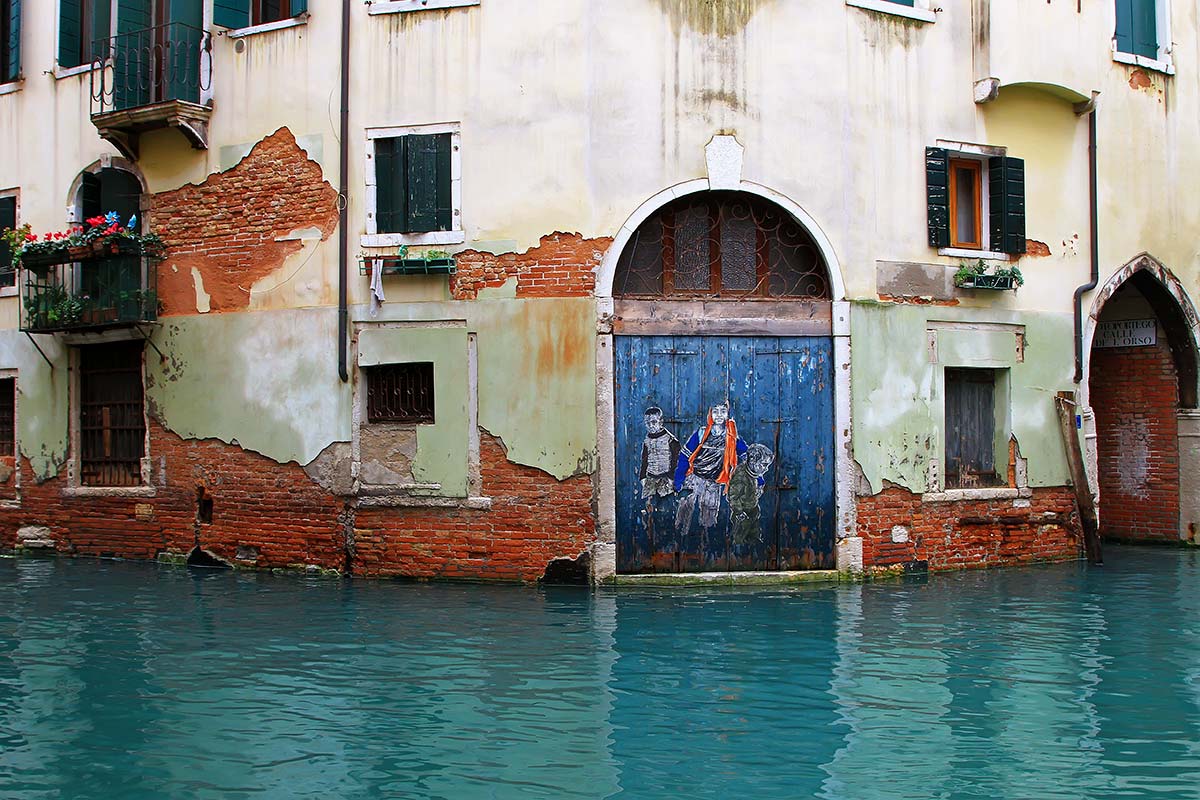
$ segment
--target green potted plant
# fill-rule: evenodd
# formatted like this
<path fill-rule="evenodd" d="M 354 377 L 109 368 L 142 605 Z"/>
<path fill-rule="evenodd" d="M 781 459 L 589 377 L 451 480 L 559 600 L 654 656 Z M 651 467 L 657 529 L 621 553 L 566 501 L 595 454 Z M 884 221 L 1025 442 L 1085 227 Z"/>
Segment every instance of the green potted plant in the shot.
<path fill-rule="evenodd" d="M 1023 285 L 1024 279 L 1018 266 L 1009 267 L 991 266 L 983 259 L 977 259 L 973 261 L 962 261 L 954 276 L 954 283 L 956 287 L 967 289 L 998 290 L 1011 290 Z"/>

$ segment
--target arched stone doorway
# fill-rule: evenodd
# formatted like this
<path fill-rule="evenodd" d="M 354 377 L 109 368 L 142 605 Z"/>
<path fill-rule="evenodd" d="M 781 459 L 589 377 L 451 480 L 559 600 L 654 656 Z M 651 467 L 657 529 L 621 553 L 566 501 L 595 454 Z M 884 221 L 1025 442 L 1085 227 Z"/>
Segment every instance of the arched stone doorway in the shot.
<path fill-rule="evenodd" d="M 1093 419 L 1093 473 L 1098 499 L 1101 536 L 1111 540 L 1174 542 L 1196 539 L 1197 508 L 1195 475 L 1200 462 L 1197 450 L 1200 419 L 1197 415 L 1197 383 L 1196 314 L 1184 290 L 1169 270 L 1150 256 L 1142 256 L 1127 265 L 1109 280 L 1096 300 L 1090 324 L 1090 343 L 1087 382 L 1088 401 Z"/>
<path fill-rule="evenodd" d="M 755 193 L 727 190 L 685 194 L 659 207 L 631 231 L 613 268 L 613 425 L 616 569 L 624 573 L 832 568 L 837 564 L 837 520 L 833 317 L 834 279 L 820 242 L 787 210 Z"/>

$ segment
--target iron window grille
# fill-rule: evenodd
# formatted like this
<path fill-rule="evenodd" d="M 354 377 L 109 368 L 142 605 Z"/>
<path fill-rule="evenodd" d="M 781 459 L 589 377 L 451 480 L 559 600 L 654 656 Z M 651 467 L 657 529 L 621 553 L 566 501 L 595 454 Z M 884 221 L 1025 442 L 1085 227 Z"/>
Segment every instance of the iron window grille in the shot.
<path fill-rule="evenodd" d="M 388 423 L 429 424 L 434 422 L 434 373 L 433 364 L 429 362 L 418 362 L 375 366 L 366 369 L 368 423 Z"/>
<path fill-rule="evenodd" d="M 141 461 L 145 453 L 145 425 L 142 374 L 142 342 L 126 342 L 117 344 L 95 345 L 81 348 L 79 381 L 80 391 L 80 472 L 82 485 L 116 487 L 141 485 Z"/>
<path fill-rule="evenodd" d="M 618 261 L 614 291 L 617 296 L 635 298 L 688 297 L 718 299 L 792 298 L 810 300 L 827 300 L 832 298 L 827 267 L 812 236 L 783 209 L 745 192 L 715 191 L 680 199 L 663 207 L 639 227 Z"/>

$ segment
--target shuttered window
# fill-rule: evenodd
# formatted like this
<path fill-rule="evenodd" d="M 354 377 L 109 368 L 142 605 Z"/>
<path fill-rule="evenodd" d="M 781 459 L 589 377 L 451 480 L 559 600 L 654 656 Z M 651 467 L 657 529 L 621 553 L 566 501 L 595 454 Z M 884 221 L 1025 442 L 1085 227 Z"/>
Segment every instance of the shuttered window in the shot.
<path fill-rule="evenodd" d="M 107 39 L 111 33 L 111 0 L 59 0 L 59 26 L 58 63 L 60 67 L 69 68 L 90 63 L 102 49 L 97 41 Z M 137 16 L 143 5 L 148 18 L 149 12 L 148 0 L 119 0 L 118 9 L 119 18 L 132 18 Z M 138 27 L 148 27 L 148 23 Z"/>
<path fill-rule="evenodd" d="M 214 0 L 213 19 L 216 25 L 235 29 L 285 20 L 307 13 L 307 0 Z"/>
<path fill-rule="evenodd" d="M 0 240 L 0 287 L 10 287 L 15 285 L 15 271 L 12 265 L 13 253 L 7 244 Z M 16 197 L 0 197 L 0 232 L 16 227 Z"/>
<path fill-rule="evenodd" d="M 1164 0 L 1116 0 L 1116 49 L 1120 52 L 1156 59 L 1158 55 L 1158 37 L 1157 26 L 1158 4 Z"/>
<path fill-rule="evenodd" d="M 451 133 L 422 135 L 413 134 L 374 140 L 376 191 L 376 229 L 378 233 L 415 233 L 453 230 L 451 154 Z"/>
<path fill-rule="evenodd" d="M 1025 192 L 1025 169 L 1023 159 L 996 155 L 986 159 L 953 158 L 956 152 L 941 148 L 925 148 L 927 195 L 927 233 L 929 246 L 937 248 L 957 247 L 1015 254 L 1024 254 L 1026 247 Z M 984 221 L 982 199 L 988 198 L 988 216 Z M 987 241 L 983 241 L 982 232 L 986 223 Z"/>
<path fill-rule="evenodd" d="M 949 489 L 998 486 L 1002 483 L 996 469 L 996 408 L 995 404 L 996 386 L 995 370 L 974 368 L 946 368 L 945 373 L 945 414 L 946 450 L 945 487 Z"/>
<path fill-rule="evenodd" d="M 21 0 L 0 0 L 0 83 L 7 83 L 19 80 L 21 73 L 20 49 L 21 37 Z"/>

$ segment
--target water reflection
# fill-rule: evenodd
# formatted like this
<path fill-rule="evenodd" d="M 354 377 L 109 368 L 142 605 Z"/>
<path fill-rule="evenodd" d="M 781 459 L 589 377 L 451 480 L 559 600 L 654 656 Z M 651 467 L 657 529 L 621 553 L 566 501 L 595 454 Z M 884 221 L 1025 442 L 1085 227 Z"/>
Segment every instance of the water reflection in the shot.
<path fill-rule="evenodd" d="M 0 559 L 0 797 L 632 797 L 1013 798 L 1200 797 L 1200 553 L 1114 548 L 1103 571 L 1071 565 L 834 588 L 757 592 L 704 590 L 599 592 L 313 580 L 238 573 L 199 573 L 144 564 Z"/>

